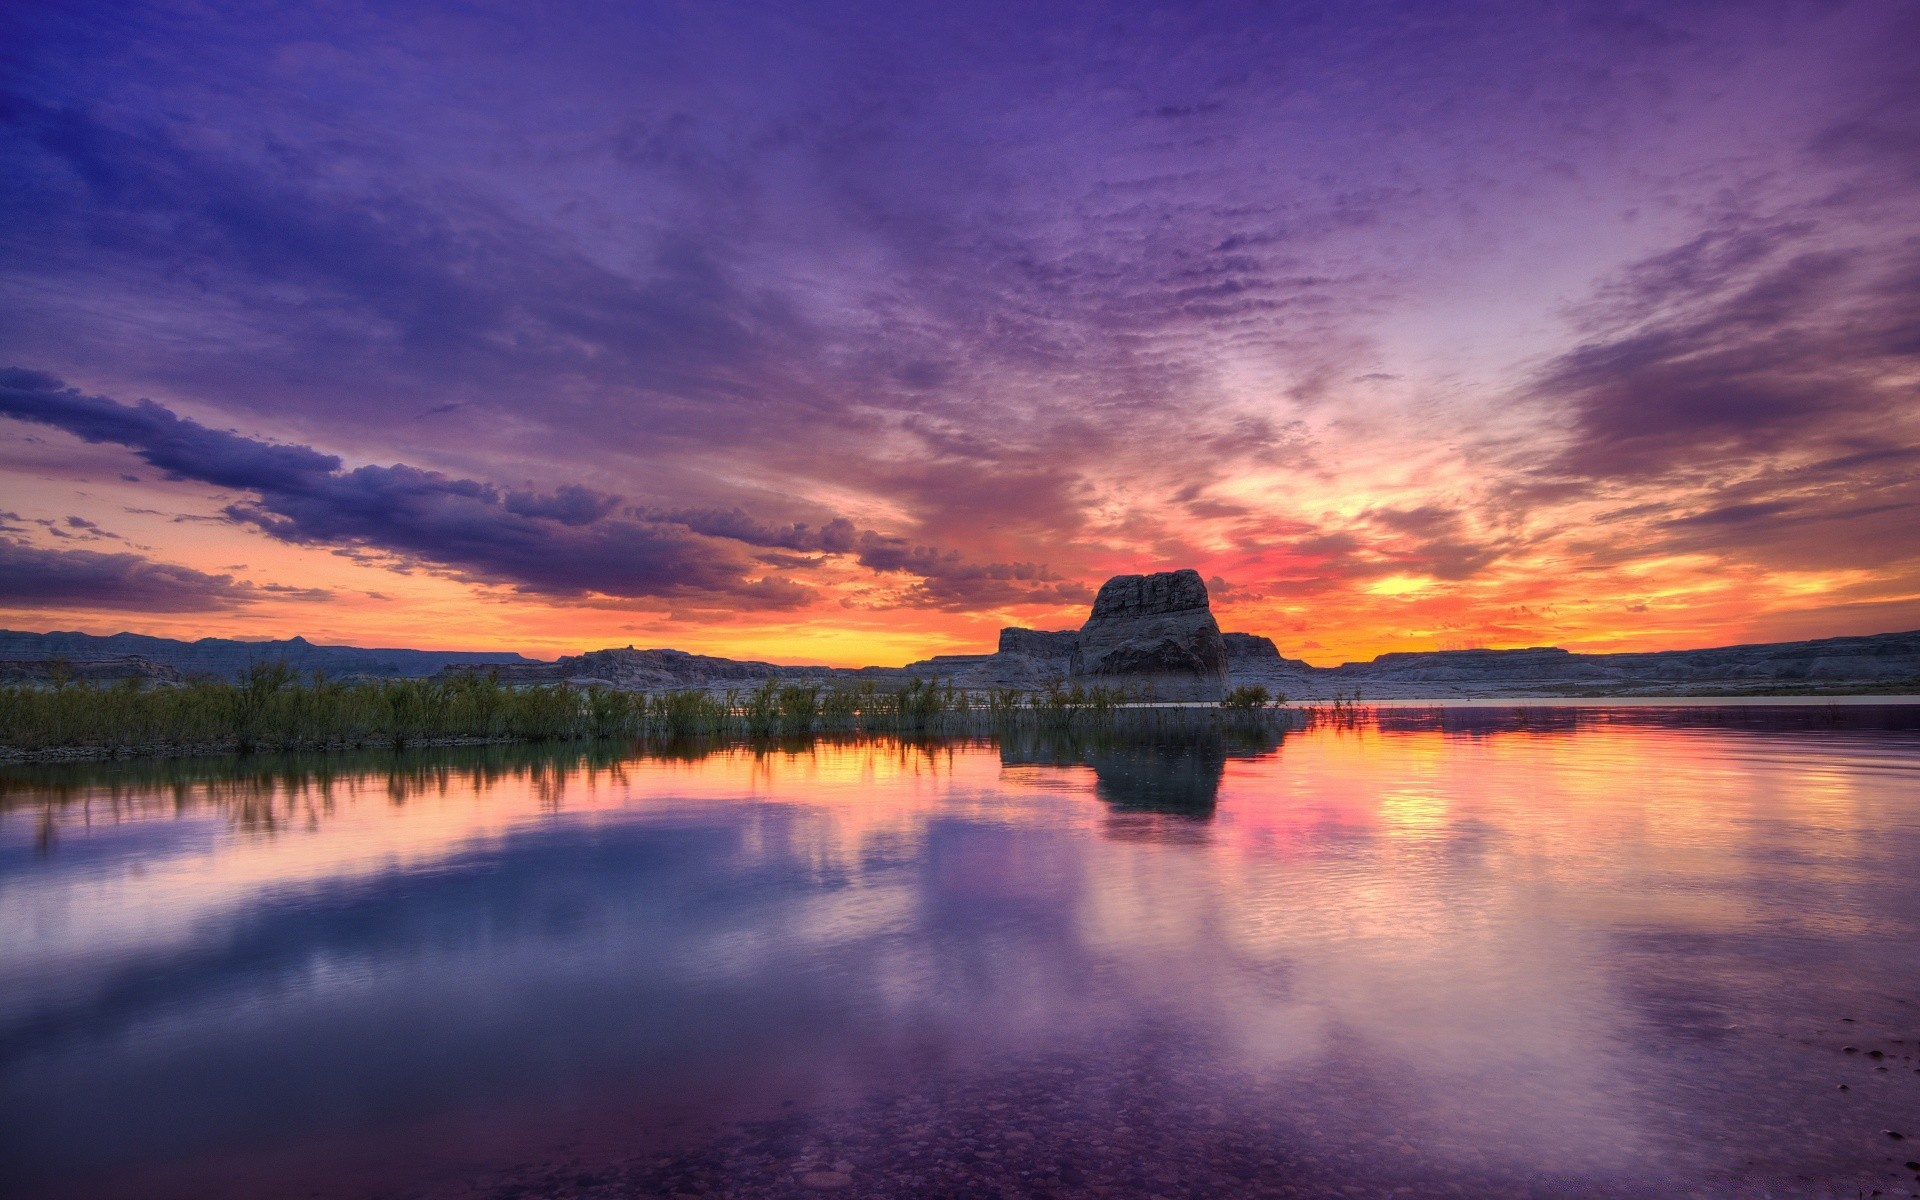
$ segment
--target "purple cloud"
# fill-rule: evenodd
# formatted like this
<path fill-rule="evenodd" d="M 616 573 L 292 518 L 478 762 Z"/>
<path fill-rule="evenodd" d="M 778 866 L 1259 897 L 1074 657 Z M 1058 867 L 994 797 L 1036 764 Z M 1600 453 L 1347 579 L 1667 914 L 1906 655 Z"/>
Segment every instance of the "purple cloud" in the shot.
<path fill-rule="evenodd" d="M 284 542 L 371 551 L 437 567 L 469 581 L 510 585 L 525 593 L 550 596 L 690 599 L 742 608 L 792 608 L 813 600 L 813 590 L 787 579 L 754 573 L 757 563 L 741 546 L 843 554 L 857 551 L 860 564 L 878 572 L 904 572 L 918 577 L 928 601 L 1027 598 L 1026 582 L 1055 583 L 1043 568 L 1027 564 L 972 564 L 959 555 L 856 529 L 842 517 L 814 529 L 799 522 L 782 527 L 758 522 L 742 510 L 615 511 L 620 498 L 577 485 L 564 485 L 549 493 L 511 490 L 401 464 L 343 469 L 340 459 L 303 447 L 269 443 L 202 426 L 148 400 L 129 405 L 80 392 L 43 373 L 14 368 L 0 371 L 0 414 L 65 430 L 86 440 L 122 444 L 170 476 L 255 493 L 226 507 L 226 516 Z"/>
<path fill-rule="evenodd" d="M 617 500 L 576 486 L 550 493 L 502 492 L 492 485 L 401 465 L 341 469 L 340 459 L 303 447 L 271 444 L 202 426 L 147 400 L 131 406 L 82 393 L 43 373 L 12 369 L 0 373 L 0 414 L 66 430 L 89 441 L 120 443 L 171 476 L 255 493 L 256 498 L 229 505 L 227 515 L 284 542 L 369 549 L 436 566 L 469 580 L 512 585 L 522 591 L 554 596 L 666 597 L 723 596 L 744 607 L 792 607 L 809 599 L 808 589 L 778 579 L 748 578 L 746 557 L 681 526 L 607 516 Z"/>
<path fill-rule="evenodd" d="M 1901 557 L 1920 270 L 1911 238 L 1920 176 L 1920 83 L 1908 52 L 1920 28 L 1898 1 L 1565 5 L 1476 0 L 1410 15 L 1404 3 L 885 7 L 858 0 L 795 9 L 751 0 L 665 10 L 585 1 L 530 9 L 485 1 L 339 12 L 274 2 L 218 13 L 137 11 L 105 23 L 70 5 L 17 6 L 0 148 L 0 359 L 44 366 L 110 395 L 188 395 L 208 422 L 16 379 L 18 414 L 133 450 L 164 475 L 242 494 L 227 517 L 281 537 L 554 596 L 648 597 L 718 606 L 798 605 L 843 560 L 865 569 L 859 601 L 947 608 L 1047 600 L 1122 561 L 1199 562 L 1262 595 L 1333 591 L 1396 571 L 1464 581 L 1556 537 L 1585 540 L 1593 563 L 1709 545 L 1771 565 Z M 1406 495 L 1348 503 L 1419 463 Z M 209 426 L 288 430 L 286 446 Z M 1611 509 L 1611 541 L 1588 523 L 1582 504 Z"/>
<path fill-rule="evenodd" d="M 19 419 L 59 427 L 90 443 L 110 443 L 137 447 L 142 458 L 174 479 L 192 479 L 219 487 L 252 489 L 334 472 L 341 460 L 303 447 L 274 445 L 198 425 L 146 399 L 128 407 L 102 397 L 85 396 L 46 373 L 16 368 L 0 368 L 0 410 Z"/>
<path fill-rule="evenodd" d="M 0 537 L 0 604 L 24 608 L 60 607 L 77 609 L 169 613 L 224 611 L 270 598 L 322 601 L 333 598 L 331 591 L 270 586 L 264 588 L 225 574 L 209 574 L 183 565 L 161 562 L 131 552 L 109 553 L 36 547 L 12 537 Z"/>

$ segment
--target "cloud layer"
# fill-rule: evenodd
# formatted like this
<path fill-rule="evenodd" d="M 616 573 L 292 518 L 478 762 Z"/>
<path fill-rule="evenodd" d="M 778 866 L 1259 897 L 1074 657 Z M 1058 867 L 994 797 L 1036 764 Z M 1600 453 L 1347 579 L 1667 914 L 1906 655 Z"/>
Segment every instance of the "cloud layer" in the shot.
<path fill-rule="evenodd" d="M 0 534 L 0 605 L 69 610 L 162 613 L 219 612 L 268 599 L 330 600 L 332 596 L 322 591 L 257 585 L 222 574 L 211 574 L 176 564 L 155 561 L 136 553 L 41 548 Z"/>
<path fill-rule="evenodd" d="M 1489 0 L 1412 11 L 1400 3 L 1035 6 L 717 3 L 685 8 L 580 2 L 552 6 L 400 4 L 350 13 L 268 3 L 220 15 L 162 4 L 101 20 L 83 4 L 17 6 L 0 29 L 12 56 L 0 104 L 0 353 L 11 415 L 140 456 L 154 491 L 200 490 L 227 526 L 310 552 L 311 586 L 360 561 L 503 591 L 530 625 L 569 606 L 629 601 L 767 630 L 828 622 L 978 641 L 966 613 L 1059 624 L 1108 572 L 1190 564 L 1225 582 L 1243 624 L 1366 650 L 1456 643 L 1733 640 L 1819 616 L 1837 632 L 1919 616 L 1914 355 L 1920 344 L 1920 77 L 1910 59 L 1920 20 L 1899 1 L 1548 5 Z M 98 472 L 62 446 L 5 442 L 10 507 L 110 524 Z M 239 552 L 183 538 L 153 552 L 213 577 Z"/>
<path fill-rule="evenodd" d="M 962 556 L 856 528 L 840 517 L 815 530 L 800 522 L 779 528 L 758 522 L 739 509 L 652 512 L 620 505 L 620 498 L 571 483 L 547 492 L 509 489 L 401 464 L 344 469 L 340 458 L 302 446 L 271 443 L 200 425 L 146 399 L 130 405 L 82 393 L 50 375 L 21 368 L 0 369 L 0 415 L 60 429 L 87 442 L 123 445 L 168 477 L 250 494 L 225 506 L 226 516 L 283 542 L 383 554 L 398 564 L 437 567 L 471 582 L 508 585 L 525 594 L 554 597 L 664 598 L 750 609 L 796 608 L 813 598 L 810 589 L 765 569 L 750 551 L 768 549 L 851 556 L 871 572 L 911 575 L 924 603 L 979 602 L 985 595 L 1020 596 L 1023 584 L 1056 582 L 1041 567 L 968 563 Z M 157 586 L 159 572 L 213 600 L 238 596 L 230 579 L 144 563 L 129 555 L 33 553 L 19 545 L 14 565 L 24 573 L 45 572 L 42 584 L 22 579 L 15 600 L 67 595 L 90 572 L 116 571 Z M 781 557 L 793 569 L 817 565 L 817 560 Z"/>

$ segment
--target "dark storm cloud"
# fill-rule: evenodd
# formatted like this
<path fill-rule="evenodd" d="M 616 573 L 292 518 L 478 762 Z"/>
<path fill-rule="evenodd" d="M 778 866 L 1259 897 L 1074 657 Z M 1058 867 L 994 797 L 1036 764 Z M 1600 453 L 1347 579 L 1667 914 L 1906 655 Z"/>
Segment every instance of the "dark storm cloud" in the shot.
<path fill-rule="evenodd" d="M 817 528 L 806 523 L 770 524 L 757 520 L 739 508 L 721 510 L 675 510 L 642 513 L 650 519 L 675 523 L 709 536 L 728 538 L 767 550 L 828 555 L 853 555 L 858 565 L 880 575 L 905 575 L 917 578 L 898 601 L 906 606 L 960 610 L 1024 603 L 1052 603 L 1081 600 L 1085 588 L 1064 583 L 1042 564 L 974 562 L 957 551 L 916 544 L 905 538 L 859 529 L 845 518 L 833 518 Z M 824 559 L 801 559 L 775 553 L 760 556 L 761 561 L 801 568 L 815 566 Z"/>
<path fill-rule="evenodd" d="M 229 328 L 235 343 L 217 373 L 186 361 L 176 375 L 189 383 L 229 386 L 236 371 L 274 376 L 325 355 L 336 379 L 352 374 L 367 388 L 327 389 L 341 418 L 392 425 L 402 419 L 377 392 L 402 380 L 413 390 L 590 380 L 617 376 L 622 394 L 648 397 L 648 424 L 655 434 L 703 437 L 743 428 L 710 417 L 777 384 L 804 410 L 815 390 L 804 377 L 808 340 L 791 305 L 730 277 L 723 248 L 680 233 L 661 236 L 634 271 L 612 271 L 554 234 L 478 197 L 419 196 L 375 186 L 346 193 L 318 182 L 342 147 L 273 145 L 265 162 L 221 156 L 152 120 L 111 121 L 84 104 L 52 105 L 16 96 L 0 104 L 0 158 L 16 175 L 4 242 L 18 269 L 59 272 L 79 253 L 111 271 L 133 269 L 146 306 L 171 303 L 183 277 L 242 301 L 255 316 Z M 564 424 L 569 405 L 527 414 Z M 517 398 L 493 392 L 487 406 L 520 409 Z M 459 403 L 445 400 L 424 413 L 452 413 Z"/>
<path fill-rule="evenodd" d="M 323 355 L 333 377 L 368 381 L 367 390 L 330 390 L 330 419 L 380 425 L 398 420 L 380 390 L 483 389 L 479 399 L 435 403 L 426 412 L 505 407 L 519 420 L 547 425 L 578 454 L 634 444 L 640 428 L 650 456 L 715 448 L 808 472 L 831 440 L 847 481 L 893 495 L 949 536 L 997 504 L 1031 519 L 1067 518 L 1069 505 L 1032 506 L 1033 487 L 978 486 L 1010 472 L 991 461 L 1007 452 L 1006 439 L 909 427 L 937 456 L 972 455 L 972 469 L 904 470 L 889 458 L 847 452 L 873 420 L 850 401 L 887 402 L 937 377 L 924 362 L 896 368 L 891 349 L 840 347 L 832 373 L 818 361 L 831 342 L 773 289 L 738 280 L 729 246 L 685 228 L 660 239 L 639 271 L 613 272 L 542 230 L 492 208 L 430 207 L 408 196 L 377 192 L 346 197 L 308 186 L 318 162 L 291 171 L 214 157 L 155 126 L 118 127 L 79 107 L 15 103 L 10 160 L 40 186 L 26 189 L 9 244 L 29 267 L 51 248 L 86 246 L 88 256 L 157 268 L 148 305 L 169 306 L 172 279 L 213 276 L 272 327 L 266 341 L 245 334 L 221 367 L 277 381 Z M 997 355 L 996 340 L 957 330 L 930 333 L 921 317 L 901 314 L 900 341 L 975 364 Z M 1101 450 L 1056 437 L 1051 461 L 1019 470 L 1048 492 L 1062 493 L 1078 459 Z M 232 406 L 258 404 L 191 361 L 173 374 L 196 391 L 214 389 Z M 236 464 L 222 486 L 251 487 L 251 467 L 328 470 L 327 463 Z M 962 245 L 940 271 L 964 279 L 978 247 Z M 515 382 L 554 397 L 535 407 L 500 389 Z M 1014 332 L 1005 351 L 1026 360 L 1030 338 Z M 1002 297 L 954 295 L 950 302 L 1000 307 Z M 531 517 L 554 516 L 523 511 L 532 499 L 515 496 L 506 505 Z M 102 428 L 83 435 L 101 441 L 132 430 Z M 968 517 L 943 526 L 939 514 L 958 508 Z M 179 474 L 195 475 L 204 464 L 178 464 Z M 586 407 L 567 396 L 582 391 L 595 397 Z M 142 419 L 102 413 L 104 423 Z M 586 525 L 591 506 L 572 511 Z"/>
<path fill-rule="evenodd" d="M 549 494 L 513 490 L 504 494 L 503 505 L 506 511 L 520 516 L 554 521 L 567 526 L 578 526 L 592 524 L 608 514 L 619 504 L 620 497 L 604 493 L 579 485 L 562 485 Z"/>
<path fill-rule="evenodd" d="M 263 588 L 225 574 L 211 574 L 177 564 L 160 562 L 132 552 L 109 553 L 36 547 L 13 537 L 0 536 L 0 605 L 23 607 L 52 607 L 164 613 L 222 611 L 270 597 L 315 600 L 331 599 L 331 593 L 307 589 Z"/>
<path fill-rule="evenodd" d="M 917 575 L 924 594 L 943 602 L 965 596 L 1011 602 L 1035 591 L 1051 598 L 1056 580 L 1043 568 L 1028 564 L 981 564 L 831 519 L 816 529 L 804 523 L 776 525 L 755 520 L 742 509 L 653 512 L 632 507 L 614 516 L 620 498 L 574 484 L 549 492 L 511 491 L 402 464 L 341 469 L 340 459 L 304 447 L 273 444 L 202 426 L 148 400 L 129 406 L 67 387 L 52 375 L 17 369 L 0 370 L 0 414 L 66 430 L 90 441 L 122 444 L 176 479 L 190 479 L 256 494 L 226 507 L 227 516 L 285 542 L 382 553 L 442 568 L 471 581 L 512 585 L 523 592 L 564 597 L 675 598 L 737 608 L 791 608 L 811 601 L 813 591 L 786 579 L 748 577 L 756 562 L 738 546 L 838 554 L 854 553 L 869 570 Z"/>
<path fill-rule="evenodd" d="M 1362 522 L 1383 533 L 1399 536 L 1381 545 L 1377 537 L 1368 540 L 1394 569 L 1451 581 L 1470 579 L 1516 547 L 1508 538 L 1476 536 L 1470 528 L 1466 513 L 1458 509 L 1436 505 L 1424 505 L 1408 509 L 1378 508 L 1362 513 Z"/>
<path fill-rule="evenodd" d="M 736 540 L 755 547 L 790 550 L 795 552 L 845 554 L 853 549 L 861 534 L 846 518 L 835 517 L 817 528 L 801 522 L 779 525 L 758 521 L 739 507 L 728 509 L 684 509 L 649 511 L 635 510 L 635 514 L 653 520 L 681 525 L 697 533 Z"/>
<path fill-rule="evenodd" d="M 1696 554 L 1780 570 L 1890 570 L 1920 557 L 1920 254 L 1910 215 L 1920 208 L 1920 73 L 1909 54 L 1863 59 L 1854 96 L 1812 138 L 1805 165 L 1824 190 L 1762 216 L 1744 206 L 1721 216 L 1694 238 L 1628 268 L 1580 313 L 1586 341 L 1550 362 L 1534 381 L 1534 400 L 1571 418 L 1565 448 L 1520 476 L 1537 501 L 1565 495 L 1617 495 L 1638 500 L 1613 511 L 1575 546 L 1589 562 L 1606 565 L 1649 555 Z M 1920 37 L 1920 15 L 1907 14 L 1885 44 Z M 1606 529 L 1615 522 L 1636 532 L 1625 538 Z"/>
<path fill-rule="evenodd" d="M 340 459 L 304 447 L 277 445 L 207 428 L 147 400 L 131 406 L 81 393 L 42 373 L 13 369 L 0 374 L 0 414 L 60 428 L 89 440 L 122 444 L 172 476 L 255 493 L 257 498 L 229 505 L 227 515 L 283 541 L 371 550 L 447 569 L 462 577 L 555 596 L 663 597 L 721 595 L 744 607 L 792 607 L 811 594 L 791 583 L 745 578 L 745 557 L 677 525 L 606 517 L 618 499 L 573 486 L 552 493 L 502 492 L 489 484 L 401 465 L 340 469 Z"/>
<path fill-rule="evenodd" d="M 287 480 L 331 473 L 340 466 L 340 459 L 304 447 L 272 445 L 184 420 L 163 407 L 144 399 L 131 407 L 66 388 L 60 380 L 44 373 L 17 368 L 0 368 L 0 411 L 23 420 L 55 426 L 92 443 L 113 443 L 137 448 L 142 458 L 175 479 L 191 479 L 217 486 L 244 489 L 286 485 Z"/>
<path fill-rule="evenodd" d="M 961 611 L 1019 603 L 1058 603 L 1091 600 L 1091 591 L 1078 582 L 1062 581 L 1043 565 L 1031 563 L 976 563 L 967 561 L 956 551 L 942 551 L 937 547 L 912 544 L 909 540 L 866 531 L 860 535 L 857 562 L 882 575 L 896 573 L 919 577 L 902 600 L 907 606 Z"/>
<path fill-rule="evenodd" d="M 1875 454 L 1866 465 L 1817 463 L 1759 472 L 1751 477 L 1704 491 L 1682 504 L 1667 506 L 1646 530 L 1641 549 L 1658 553 L 1699 553 L 1731 555 L 1784 568 L 1811 570 L 1857 568 L 1864 561 L 1890 565 L 1920 556 L 1920 446 L 1899 454 Z"/>

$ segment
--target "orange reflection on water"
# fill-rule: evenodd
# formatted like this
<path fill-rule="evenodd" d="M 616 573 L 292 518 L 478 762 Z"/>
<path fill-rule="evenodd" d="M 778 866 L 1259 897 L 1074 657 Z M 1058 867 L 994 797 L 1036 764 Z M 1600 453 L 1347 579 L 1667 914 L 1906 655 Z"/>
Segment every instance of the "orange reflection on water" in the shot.
<path fill-rule="evenodd" d="M 372 1004 L 384 974 L 400 993 L 431 985 L 413 955 L 441 956 L 485 996 L 516 996 L 552 973 L 566 982 L 465 1042 L 433 1026 L 414 1036 L 453 1038 L 452 1059 L 484 1046 L 562 1055 L 567 1078 L 647 1023 L 624 1015 L 649 1003 L 675 1055 L 727 1040 L 702 1023 L 790 995 L 802 1009 L 757 1026 L 748 1064 L 673 1060 L 711 1099 L 773 1059 L 856 1089 L 913 1047 L 942 1064 L 1179 1026 L 1220 1059 L 1213 1070 L 1278 1088 L 1309 1112 L 1394 1127 L 1442 1164 L 1472 1160 L 1524 1175 L 1549 1168 L 1628 1176 L 1770 1162 L 1802 1171 L 1852 1170 L 1863 1162 L 1854 1127 L 1920 1104 L 1920 1074 L 1887 1072 L 1861 1086 L 1855 1109 L 1831 1109 L 1841 1018 L 1920 1042 L 1900 999 L 1920 988 L 1920 965 L 1887 950 L 1920 938 L 1911 861 L 1920 848 L 1920 750 L 1911 733 L 1757 727 L 1648 715 L 1532 713 L 1457 726 L 1435 717 L 1373 716 L 1294 731 L 1201 730 L 1134 738 L 1096 729 L 952 742 L 861 739 L 672 749 L 491 747 L 308 762 L 11 771 L 0 784 L 1 1020 L 86 1007 L 130 978 L 220 956 L 225 930 L 279 929 L 316 1010 Z M 443 890 L 423 947 L 380 928 L 382 914 Z M 304 959 L 307 925 L 272 915 L 352 911 L 352 936 L 335 929 Z M 554 1005 L 606 993 L 622 1003 L 573 1015 L 553 1019 Z M 622 1078 L 645 1081 L 666 1052 L 651 1046 Z M 359 972 L 351 988 L 312 964 Z M 248 993 L 262 1022 L 277 1010 Z"/>

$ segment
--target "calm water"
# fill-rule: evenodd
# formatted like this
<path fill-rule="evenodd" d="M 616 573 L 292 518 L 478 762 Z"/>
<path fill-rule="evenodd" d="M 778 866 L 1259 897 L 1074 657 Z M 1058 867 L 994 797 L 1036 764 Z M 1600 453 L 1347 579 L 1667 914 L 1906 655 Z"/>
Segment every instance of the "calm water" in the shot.
<path fill-rule="evenodd" d="M 1426 1196 L 1913 1195 L 1920 1152 L 1920 736 L 1914 710 L 1784 714 L 1535 712 L 1384 716 L 1279 736 L 794 745 L 678 754 L 491 749 L 314 762 L 0 769 L 0 1192 L 8 1196 Z"/>

